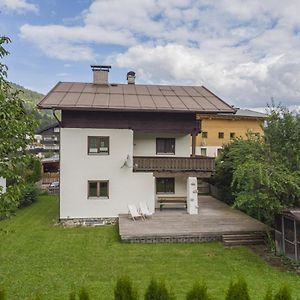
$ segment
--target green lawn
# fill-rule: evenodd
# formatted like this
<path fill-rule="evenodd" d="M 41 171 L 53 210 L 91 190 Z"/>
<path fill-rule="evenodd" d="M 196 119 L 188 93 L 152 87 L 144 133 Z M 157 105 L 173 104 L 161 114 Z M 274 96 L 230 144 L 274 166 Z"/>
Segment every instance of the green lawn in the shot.
<path fill-rule="evenodd" d="M 294 296 L 300 296 L 300 277 L 292 273 L 285 273 L 269 266 L 256 255 L 245 247 L 227 248 L 218 243 L 200 244 L 162 244 L 150 245 L 120 243 L 115 225 L 95 228 L 64 228 L 54 225 L 57 217 L 58 205 L 57 199 L 52 196 L 43 196 L 38 203 L 19 211 L 16 217 L 0 222 L 0 285 L 8 289 L 9 299 L 32 299 L 37 293 L 43 295 L 43 299 L 68 299 L 68 295 L 73 287 L 79 288 L 84 285 L 89 289 L 94 299 L 113 299 L 113 289 L 117 276 L 129 274 L 141 295 L 152 276 L 164 279 L 179 299 L 184 299 L 185 294 L 195 280 L 206 280 L 210 294 L 216 299 L 223 299 L 230 280 L 240 274 L 244 276 L 248 281 L 252 299 L 263 299 L 262 294 L 268 286 L 277 287 L 283 284 L 288 284 L 292 289 Z"/>

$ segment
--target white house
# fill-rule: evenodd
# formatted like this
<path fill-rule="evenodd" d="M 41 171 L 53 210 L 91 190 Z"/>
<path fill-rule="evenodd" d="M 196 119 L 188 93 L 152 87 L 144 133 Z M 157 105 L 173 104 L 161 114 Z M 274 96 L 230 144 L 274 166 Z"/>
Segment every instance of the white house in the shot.
<path fill-rule="evenodd" d="M 116 218 L 119 214 L 128 212 L 128 203 L 137 205 L 141 201 L 146 202 L 152 212 L 158 205 L 158 197 L 186 197 L 188 177 L 210 177 L 214 170 L 214 160 L 210 158 L 197 157 L 195 153 L 196 137 L 200 130 L 200 121 L 196 119 L 196 114 L 234 113 L 234 109 L 204 87 L 152 85 L 135 85 L 135 75 L 133 71 L 127 74 L 128 84 L 114 84 L 108 82 L 108 66 L 92 66 L 94 77 L 93 83 L 59 82 L 39 103 L 39 108 L 61 110 L 60 133 L 60 219 L 87 219 Z M 191 138 L 193 147 L 190 156 L 190 142 Z"/>

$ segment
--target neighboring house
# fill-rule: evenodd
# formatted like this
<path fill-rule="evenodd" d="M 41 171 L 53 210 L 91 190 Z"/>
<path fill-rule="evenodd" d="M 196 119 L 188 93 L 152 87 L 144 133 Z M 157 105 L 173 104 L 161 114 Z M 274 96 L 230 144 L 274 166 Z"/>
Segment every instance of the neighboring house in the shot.
<path fill-rule="evenodd" d="M 234 113 L 236 110 L 203 87 L 181 86 L 135 85 L 135 75 L 132 71 L 127 74 L 128 84 L 109 84 L 108 79 L 108 66 L 93 66 L 94 83 L 59 82 L 39 103 L 39 108 L 61 110 L 60 147 L 60 219 L 77 218 L 99 218 L 116 217 L 121 213 L 128 213 L 128 204 L 138 205 L 140 201 L 144 201 L 152 212 L 157 204 L 156 200 L 159 195 L 170 196 L 186 196 L 190 177 L 206 178 L 211 176 L 214 170 L 214 159 L 195 156 L 196 137 L 200 130 L 200 122 L 196 117 L 196 113 L 205 114 Z M 190 136 L 192 140 L 192 155 L 190 155 Z"/>
<path fill-rule="evenodd" d="M 59 181 L 59 156 L 57 155 L 49 158 L 45 158 L 41 159 L 42 168 L 41 173 L 42 171 L 41 178 L 42 187 L 48 187 L 48 185 L 55 181 Z"/>
<path fill-rule="evenodd" d="M 59 152 L 59 140 L 60 136 L 59 132 L 60 130 L 58 122 L 54 122 L 52 123 L 41 128 L 40 128 L 34 136 L 34 141 L 29 147 L 30 152 L 32 152 L 36 154 L 41 157 L 45 156 L 45 154 L 50 153 L 54 153 L 54 154 Z"/>
<path fill-rule="evenodd" d="M 236 114 L 227 114 L 229 113 L 214 115 L 208 115 L 200 114 L 197 116 L 201 121 L 201 125 L 202 133 L 198 135 L 196 145 L 196 154 L 211 157 L 216 157 L 221 150 L 224 144 L 228 143 L 237 137 L 241 137 L 245 138 L 248 131 L 252 132 L 254 134 L 259 135 L 263 135 L 263 124 L 268 115 L 246 109 L 237 109 Z"/>
<path fill-rule="evenodd" d="M 0 186 L 2 189 L 2 191 L 0 192 L 5 193 L 6 191 L 6 179 L 2 177 L 0 177 Z"/>

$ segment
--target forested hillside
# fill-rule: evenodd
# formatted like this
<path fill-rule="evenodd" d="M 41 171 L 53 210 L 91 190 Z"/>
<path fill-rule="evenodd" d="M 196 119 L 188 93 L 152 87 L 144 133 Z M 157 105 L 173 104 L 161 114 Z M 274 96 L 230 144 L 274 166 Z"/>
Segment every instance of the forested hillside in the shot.
<path fill-rule="evenodd" d="M 54 120 L 52 113 L 50 110 L 38 110 L 36 109 L 36 105 L 41 99 L 44 95 L 40 93 L 27 89 L 19 85 L 14 83 L 10 83 L 13 90 L 13 91 L 20 90 L 21 90 L 21 98 L 26 102 L 28 110 L 35 110 L 35 116 L 37 120 L 39 120 L 40 124 L 39 127 L 41 127 L 48 124 L 53 122 Z"/>

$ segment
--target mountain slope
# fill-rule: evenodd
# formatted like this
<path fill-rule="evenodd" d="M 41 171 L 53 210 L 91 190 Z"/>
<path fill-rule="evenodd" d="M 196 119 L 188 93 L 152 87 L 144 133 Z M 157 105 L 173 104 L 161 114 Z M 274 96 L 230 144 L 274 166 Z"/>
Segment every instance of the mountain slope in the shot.
<path fill-rule="evenodd" d="M 20 97 L 25 101 L 26 105 L 29 110 L 34 110 L 34 114 L 36 119 L 39 120 L 40 124 L 39 127 L 42 127 L 51 123 L 53 123 L 54 119 L 51 110 L 37 110 L 36 107 L 37 103 L 41 100 L 44 95 L 40 93 L 27 89 L 20 85 L 14 83 L 10 83 L 11 86 L 13 91 L 15 91 L 20 90 L 21 92 Z"/>

